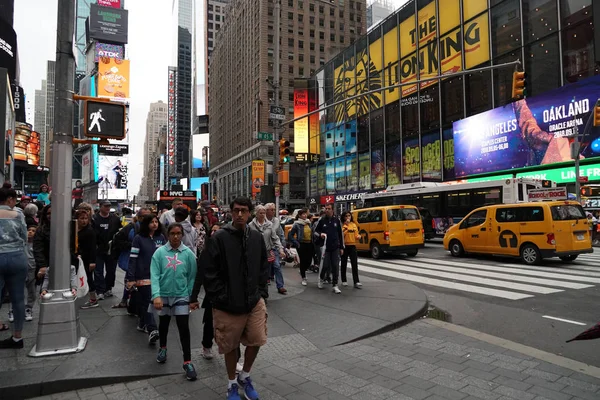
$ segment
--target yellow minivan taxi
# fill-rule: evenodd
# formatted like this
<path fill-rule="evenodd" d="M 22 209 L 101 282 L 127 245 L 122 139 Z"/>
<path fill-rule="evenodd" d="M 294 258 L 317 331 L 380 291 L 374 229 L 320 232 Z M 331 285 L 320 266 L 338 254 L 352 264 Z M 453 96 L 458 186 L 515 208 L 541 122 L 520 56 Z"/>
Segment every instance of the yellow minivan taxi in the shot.
<path fill-rule="evenodd" d="M 449 228 L 444 237 L 444 248 L 457 258 L 467 253 L 474 253 L 511 256 L 520 257 L 525 264 L 531 265 L 540 264 L 544 258 L 558 257 L 562 260 L 568 262 L 575 260 L 580 253 L 593 253 L 588 222 L 584 211 L 579 203 L 572 201 L 550 201 L 513 204 L 503 204 L 487 206 L 474 210 L 459 223 Z"/>
<path fill-rule="evenodd" d="M 404 253 L 411 257 L 417 255 L 418 249 L 424 247 L 424 232 L 421 217 L 417 207 L 409 205 L 394 205 L 360 209 L 352 211 L 353 220 L 358 225 L 361 238 L 356 245 L 357 251 L 369 251 L 373 259 L 378 259 L 386 252 Z"/>

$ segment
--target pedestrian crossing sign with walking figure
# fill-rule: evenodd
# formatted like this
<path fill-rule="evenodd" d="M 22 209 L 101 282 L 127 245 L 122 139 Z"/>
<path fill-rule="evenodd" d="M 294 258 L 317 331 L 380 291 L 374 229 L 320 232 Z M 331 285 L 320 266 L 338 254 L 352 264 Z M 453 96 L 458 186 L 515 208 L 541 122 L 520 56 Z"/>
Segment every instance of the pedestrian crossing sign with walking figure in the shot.
<path fill-rule="evenodd" d="M 126 107 L 124 104 L 99 100 L 85 100 L 84 105 L 84 116 L 85 136 L 91 138 L 120 139 L 124 139 L 126 134 Z"/>

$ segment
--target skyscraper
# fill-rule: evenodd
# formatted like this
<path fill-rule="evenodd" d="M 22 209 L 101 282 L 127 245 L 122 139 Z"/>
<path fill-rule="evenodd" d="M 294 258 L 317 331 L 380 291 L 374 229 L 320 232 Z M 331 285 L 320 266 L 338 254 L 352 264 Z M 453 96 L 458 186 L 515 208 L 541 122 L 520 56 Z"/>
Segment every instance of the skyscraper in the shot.
<path fill-rule="evenodd" d="M 146 125 L 146 133 L 144 147 L 144 164 L 146 183 L 145 193 L 140 193 L 153 199 L 152 195 L 158 187 L 159 182 L 154 179 L 158 174 L 157 169 L 156 160 L 160 155 L 158 151 L 159 138 L 166 133 L 167 119 L 167 104 L 162 101 L 150 104 L 150 109 L 147 116 Z"/>
<path fill-rule="evenodd" d="M 366 0 L 354 0 L 334 2 L 314 0 L 281 0 L 280 43 L 280 53 L 275 55 L 275 33 L 274 0 L 233 0 L 226 9 L 225 22 L 221 27 L 211 57 L 209 86 L 210 180 L 216 183 L 219 201 L 226 205 L 235 196 L 250 194 L 251 164 L 253 159 L 263 159 L 268 163 L 267 171 L 272 172 L 273 142 L 258 142 L 253 135 L 254 131 L 273 132 L 272 122 L 269 118 L 269 107 L 275 96 L 273 88 L 267 81 L 274 82 L 275 57 L 279 56 L 280 66 L 279 103 L 286 111 L 286 119 L 293 118 L 294 92 L 294 79 L 311 76 L 316 70 L 366 31 Z M 290 168 L 290 185 L 284 188 L 283 202 L 288 207 L 304 205 L 306 193 L 305 170 L 302 165 L 291 163 Z M 293 126 L 286 126 L 282 136 L 293 142 Z"/>
<path fill-rule="evenodd" d="M 45 129 L 46 131 L 45 122 L 46 94 L 44 89 L 45 85 L 45 81 L 43 81 L 41 90 L 37 89 L 35 90 L 34 117 L 34 121 L 33 126 L 34 130 L 40 134 L 40 142 L 43 143 L 43 139 L 45 135 Z M 40 161 L 41 165 L 44 165 L 45 159 L 43 151 L 40 151 Z M 41 150 L 43 150 L 43 144 L 42 146 Z"/>
<path fill-rule="evenodd" d="M 45 131 L 40 151 L 45 156 L 43 158 L 47 165 L 51 162 L 51 157 L 46 158 L 49 149 L 53 134 L 54 124 L 54 105 L 55 83 L 55 71 L 56 65 L 55 61 L 48 60 L 47 63 L 46 92 L 45 100 L 46 105 L 45 112 Z"/>
<path fill-rule="evenodd" d="M 169 170 L 169 176 L 184 178 L 191 176 L 191 137 L 195 129 L 197 116 L 196 107 L 197 103 L 196 92 L 195 9 L 195 0 L 173 0 L 173 15 L 176 21 L 176 53 L 175 57 L 176 71 L 176 85 L 175 90 L 177 106 L 175 113 L 176 123 L 174 161 Z"/>
<path fill-rule="evenodd" d="M 205 94 L 207 111 L 208 113 L 209 96 L 208 85 L 208 81 L 210 65 L 210 60 L 218 32 L 225 21 L 225 17 L 226 9 L 230 2 L 230 0 L 208 0 L 204 3 L 206 4 L 205 14 L 205 36 L 204 38 L 205 44 L 204 48 L 205 52 L 205 76 L 206 81 Z"/>
<path fill-rule="evenodd" d="M 367 29 L 369 30 L 373 27 L 378 24 L 390 15 L 395 11 L 394 5 L 388 0 L 372 0 L 368 6 L 366 11 L 367 23 Z"/>

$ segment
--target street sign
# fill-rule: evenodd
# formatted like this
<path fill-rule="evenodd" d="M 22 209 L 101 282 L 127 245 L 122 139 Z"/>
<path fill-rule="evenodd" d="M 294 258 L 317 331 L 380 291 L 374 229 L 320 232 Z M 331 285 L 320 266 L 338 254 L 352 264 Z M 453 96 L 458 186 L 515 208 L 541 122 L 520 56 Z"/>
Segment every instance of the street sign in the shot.
<path fill-rule="evenodd" d="M 578 178 L 579 182 L 580 182 L 584 183 L 589 181 L 589 180 L 588 176 L 579 176 Z"/>
<path fill-rule="evenodd" d="M 270 113 L 269 115 L 270 119 L 281 120 L 285 120 L 285 108 L 283 107 L 270 105 Z"/>
<path fill-rule="evenodd" d="M 556 188 L 551 188 L 531 189 L 527 191 L 528 197 L 531 202 L 537 201 L 554 200 L 567 200 L 568 196 L 567 193 L 567 189 L 564 187 L 554 187 Z"/>
<path fill-rule="evenodd" d="M 257 140 L 266 141 L 273 141 L 273 133 L 265 132 L 255 132 L 255 136 Z"/>
<path fill-rule="evenodd" d="M 126 132 L 126 106 L 121 103 L 87 100 L 84 103 L 84 110 L 85 136 L 95 138 L 120 139 L 125 138 Z"/>

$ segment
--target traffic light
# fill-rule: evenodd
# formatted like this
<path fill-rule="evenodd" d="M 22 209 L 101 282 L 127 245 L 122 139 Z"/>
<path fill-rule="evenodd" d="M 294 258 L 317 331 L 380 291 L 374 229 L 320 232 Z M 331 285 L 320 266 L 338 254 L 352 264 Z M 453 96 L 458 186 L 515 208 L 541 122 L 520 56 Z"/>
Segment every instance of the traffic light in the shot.
<path fill-rule="evenodd" d="M 600 187 L 598 186 L 582 186 L 580 190 L 581 196 L 586 197 L 599 197 L 600 195 Z"/>
<path fill-rule="evenodd" d="M 549 188 L 553 187 L 553 181 L 549 180 L 542 180 L 542 187 L 545 188 Z"/>
<path fill-rule="evenodd" d="M 289 141 L 282 138 L 279 142 L 279 151 L 280 157 L 279 162 L 281 166 L 286 163 L 290 163 L 290 154 L 291 152 L 289 146 L 290 146 L 290 142 Z"/>
<path fill-rule="evenodd" d="M 97 100 L 84 100 L 84 133 L 86 137 L 94 138 L 117 139 L 124 139 L 126 135 L 126 105 L 114 102 Z"/>
<path fill-rule="evenodd" d="M 512 98 L 516 100 L 524 98 L 525 94 L 526 86 L 526 73 L 524 72 L 515 71 L 513 74 L 512 95 Z"/>
<path fill-rule="evenodd" d="M 593 125 L 596 127 L 600 126 L 600 106 L 597 102 L 595 106 L 594 105 L 593 118 Z"/>

